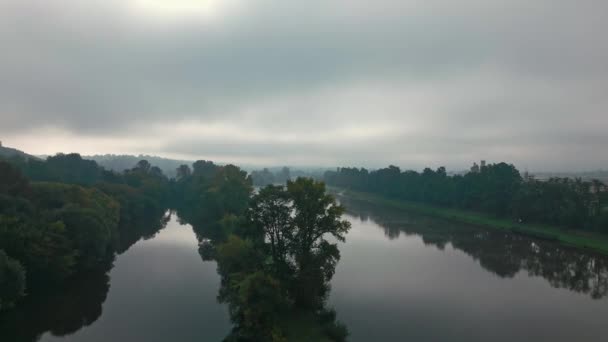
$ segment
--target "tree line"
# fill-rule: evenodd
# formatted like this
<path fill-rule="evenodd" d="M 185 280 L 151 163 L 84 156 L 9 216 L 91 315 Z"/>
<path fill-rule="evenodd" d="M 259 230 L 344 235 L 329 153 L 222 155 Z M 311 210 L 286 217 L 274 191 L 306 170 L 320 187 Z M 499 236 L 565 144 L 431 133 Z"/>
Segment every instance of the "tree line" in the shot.
<path fill-rule="evenodd" d="M 143 236 L 151 235 L 161 228 L 167 205 L 170 182 L 158 168 L 153 167 L 146 161 L 141 161 L 133 168 L 120 173 L 105 170 L 92 161 L 82 159 L 78 154 L 60 154 L 44 160 L 15 158 L 0 161 L 0 311 L 11 307 L 23 296 L 52 290 L 64 286 L 72 277 L 103 267 L 114 258 L 115 253 L 121 253 Z"/>
<path fill-rule="evenodd" d="M 292 340 L 298 336 L 305 340 L 344 341 L 348 333 L 346 327 L 336 321 L 336 313 L 326 307 L 329 284 L 340 256 L 336 243 L 327 240 L 328 235 L 342 241 L 350 225 L 341 219 L 344 208 L 326 193 L 324 184 L 311 179 L 299 178 L 282 186 L 269 186 L 254 194 L 251 176 L 235 165 L 220 166 L 208 161 L 195 161 L 192 166 L 180 165 L 175 172 L 175 178 L 168 179 L 160 169 L 143 160 L 122 172 L 107 170 L 77 154 L 58 154 L 45 160 L 16 158 L 0 161 L 0 310 L 5 310 L 22 301 L 22 297 L 45 299 L 46 293 L 68 288 L 79 279 L 106 279 L 98 276 L 107 273 L 116 254 L 122 253 L 142 237 L 153 236 L 167 221 L 165 214 L 168 208 L 176 209 L 180 220 L 191 223 L 201 244 L 200 251 L 203 258 L 216 260 L 222 283 L 218 299 L 228 305 L 234 328 L 226 341 L 279 341 Z M 300 336 L 302 331 L 311 336 Z"/>
<path fill-rule="evenodd" d="M 260 170 L 252 170 L 250 174 L 254 186 L 279 185 L 285 185 L 287 181 L 299 178 L 305 178 L 322 179 L 325 169 L 320 168 L 316 169 L 304 168 L 306 169 L 297 169 L 293 170 L 286 166 L 279 168 L 264 168 Z"/>
<path fill-rule="evenodd" d="M 344 341 L 348 334 L 346 327 L 336 321 L 336 313 L 326 307 L 329 284 L 340 256 L 336 243 L 329 242 L 326 238 L 330 235 L 341 241 L 351 225 L 340 218 L 345 209 L 336 203 L 335 199 L 326 193 L 324 184 L 305 178 L 288 181 L 286 186 L 267 186 L 254 195 L 251 176 L 234 165 L 218 166 L 211 162 L 197 161 L 191 169 L 188 165 L 179 166 L 173 192 L 179 217 L 192 224 L 200 242 L 200 253 L 204 260 L 216 260 L 221 278 L 219 300 L 227 304 L 234 329 L 225 341 L 286 341 L 295 339 L 294 331 L 299 329 L 311 334 L 310 338 L 298 336 L 301 340 Z"/>
<path fill-rule="evenodd" d="M 329 185 L 378 194 L 397 199 L 434 205 L 481 212 L 502 218 L 512 219 L 518 222 L 546 224 L 574 229 L 608 233 L 608 194 L 606 185 L 598 180 L 584 181 L 580 179 L 560 178 L 552 178 L 542 181 L 526 174 L 522 176 L 514 166 L 504 163 L 476 166 L 469 172 L 463 175 L 448 176 L 444 166 L 434 170 L 427 168 L 422 172 L 410 171 L 401 171 L 399 167 L 393 166 L 372 171 L 361 168 L 340 168 L 335 171 L 327 171 L 323 177 Z"/>

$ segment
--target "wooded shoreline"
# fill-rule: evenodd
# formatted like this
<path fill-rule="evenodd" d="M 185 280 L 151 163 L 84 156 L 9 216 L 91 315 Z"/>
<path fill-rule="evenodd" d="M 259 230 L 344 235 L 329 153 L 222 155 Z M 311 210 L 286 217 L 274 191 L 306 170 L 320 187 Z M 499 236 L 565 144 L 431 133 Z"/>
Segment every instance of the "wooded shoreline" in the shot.
<path fill-rule="evenodd" d="M 508 219 L 502 219 L 493 217 L 482 213 L 450 208 L 446 208 L 401 200 L 388 198 L 384 196 L 375 194 L 336 187 L 327 187 L 330 191 L 340 196 L 344 196 L 358 200 L 384 205 L 390 207 L 415 213 L 444 219 L 456 222 L 469 224 L 485 228 L 501 230 L 547 240 L 555 241 L 572 247 L 589 250 L 608 255 L 608 238 L 598 233 L 577 231 L 536 224 L 532 224 L 518 223 Z"/>

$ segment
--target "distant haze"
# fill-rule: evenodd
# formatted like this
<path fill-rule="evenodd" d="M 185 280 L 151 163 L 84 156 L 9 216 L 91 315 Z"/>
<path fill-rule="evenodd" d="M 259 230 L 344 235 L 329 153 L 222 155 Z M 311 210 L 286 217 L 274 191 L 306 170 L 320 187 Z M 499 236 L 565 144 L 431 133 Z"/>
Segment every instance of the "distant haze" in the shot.
<path fill-rule="evenodd" d="M 205 159 L 251 165 L 352 166 L 378 167 L 393 164 L 406 168 L 447 166 L 451 170 L 464 169 L 480 159 L 511 162 L 521 169 L 570 171 L 608 168 L 608 39 L 608 3 L 604 0 L 563 1 L 559 0 L 412 0 L 323 0 L 295 1 L 273 0 L 53 0 L 0 0 L 0 141 L 32 154 L 53 154 L 60 151 L 87 154 L 150 154 L 184 160 Z"/>

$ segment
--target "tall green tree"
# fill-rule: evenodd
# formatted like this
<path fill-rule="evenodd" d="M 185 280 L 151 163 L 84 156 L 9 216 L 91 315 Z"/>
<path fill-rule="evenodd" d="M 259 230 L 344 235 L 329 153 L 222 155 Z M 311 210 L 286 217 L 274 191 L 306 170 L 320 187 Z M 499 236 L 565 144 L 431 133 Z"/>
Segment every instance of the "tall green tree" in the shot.
<path fill-rule="evenodd" d="M 263 234 L 265 239 L 270 243 L 270 250 L 275 270 L 278 274 L 285 275 L 291 267 L 289 260 L 290 247 L 294 239 L 294 226 L 291 214 L 291 200 L 288 193 L 283 186 L 268 185 L 260 190 L 253 198 L 250 206 L 248 210 L 248 217 L 254 228 Z"/>

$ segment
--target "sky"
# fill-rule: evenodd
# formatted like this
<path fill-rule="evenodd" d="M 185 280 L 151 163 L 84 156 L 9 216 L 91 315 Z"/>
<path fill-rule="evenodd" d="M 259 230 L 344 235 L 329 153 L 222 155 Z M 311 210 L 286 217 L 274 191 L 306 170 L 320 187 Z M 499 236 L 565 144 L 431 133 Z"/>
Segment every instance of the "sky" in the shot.
<path fill-rule="evenodd" d="M 33 154 L 76 152 L 84 154 L 149 154 L 182 159 L 204 159 L 250 165 L 337 166 L 383 167 L 392 163 L 406 169 L 444 166 L 454 170 L 469 167 L 474 161 L 509 162 L 522 169 L 541 171 L 564 171 L 608 169 L 608 2 L 604 0 L 365 0 L 52 0 L 0 0 L 0 141 Z"/>

